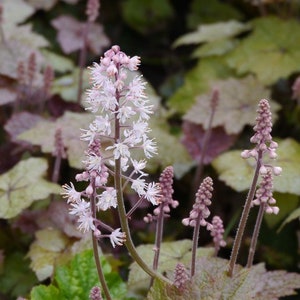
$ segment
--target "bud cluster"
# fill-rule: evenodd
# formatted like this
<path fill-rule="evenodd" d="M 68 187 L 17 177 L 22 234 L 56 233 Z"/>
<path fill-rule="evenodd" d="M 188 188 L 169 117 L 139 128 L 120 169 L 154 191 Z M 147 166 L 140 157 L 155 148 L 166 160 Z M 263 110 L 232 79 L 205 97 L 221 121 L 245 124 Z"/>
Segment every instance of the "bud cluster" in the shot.
<path fill-rule="evenodd" d="M 213 182 L 211 178 L 210 177 L 206 177 L 201 184 L 196 195 L 196 199 L 192 209 L 189 215 L 189 217 L 182 220 L 183 225 L 195 227 L 197 219 L 200 219 L 200 225 L 202 226 L 206 226 L 208 230 L 212 230 L 212 225 L 205 220 L 210 216 L 210 211 L 207 207 L 211 205 L 211 200 L 213 188 Z"/>

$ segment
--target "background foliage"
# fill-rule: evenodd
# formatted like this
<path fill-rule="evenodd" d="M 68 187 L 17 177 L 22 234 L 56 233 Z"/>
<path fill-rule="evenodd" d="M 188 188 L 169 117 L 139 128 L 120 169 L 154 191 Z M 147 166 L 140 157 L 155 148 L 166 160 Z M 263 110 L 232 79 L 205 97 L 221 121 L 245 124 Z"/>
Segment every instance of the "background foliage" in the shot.
<path fill-rule="evenodd" d="M 284 171 L 275 183 L 275 196 L 280 208 L 279 216 L 269 216 L 264 219 L 255 262 L 265 261 L 267 269 L 299 272 L 300 232 L 299 228 L 300 162 L 300 85 L 296 78 L 300 75 L 300 5 L 298 0 L 272 0 L 266 1 L 220 0 L 154 0 L 102 0 L 99 17 L 85 36 L 86 17 L 85 12 L 86 0 L 1 0 L 2 11 L 0 37 L 0 157 L 0 299 L 9 300 L 21 296 L 33 299 L 76 299 L 75 294 L 81 299 L 96 282 L 89 252 L 81 252 L 91 246 L 89 240 L 76 230 L 76 221 L 69 215 L 67 206 L 61 198 L 59 185 L 71 181 L 82 165 L 81 161 L 84 145 L 79 139 L 80 129 L 88 126 L 91 116 L 84 111 L 84 102 L 78 103 L 78 82 L 82 75 L 82 91 L 89 86 L 88 71 L 80 68 L 80 53 L 86 44 L 87 54 L 83 67 L 90 65 L 111 45 L 117 44 L 129 55 L 142 57 L 141 73 L 148 82 L 147 94 L 157 109 L 152 121 L 152 136 L 157 139 L 160 155 L 151 161 L 150 168 L 153 178 L 158 178 L 160 171 L 169 164 L 175 168 L 175 197 L 180 203 L 179 208 L 173 212 L 166 225 L 165 240 L 172 241 L 191 237 L 191 231 L 180 226 L 182 217 L 187 216 L 192 205 L 196 170 L 203 147 L 204 134 L 208 124 L 209 102 L 213 89 L 219 89 L 220 101 L 212 126 L 212 132 L 205 156 L 202 176 L 211 176 L 214 180 L 213 214 L 221 215 L 226 227 L 227 246 L 219 255 L 228 258 L 239 215 L 250 181 L 253 166 L 239 157 L 241 149 L 248 149 L 258 101 L 263 98 L 270 100 L 274 122 L 273 137 L 279 142 L 278 163 Z M 103 251 L 110 254 L 105 264 L 109 285 L 116 287 L 112 292 L 116 299 L 139 299 L 145 297 L 145 289 L 136 287 L 137 281 L 132 272 L 128 277 L 129 259 L 121 248 L 111 250 L 109 245 L 101 243 Z M 136 244 L 153 243 L 153 227 L 144 224 L 141 220 L 146 213 L 140 209 L 131 223 Z M 62 162 L 58 179 L 53 176 L 55 165 L 55 138 L 57 127 L 61 129 L 66 155 Z M 169 248 L 170 260 L 163 261 L 163 272 L 174 267 L 176 255 Z M 47 89 L 45 78 L 48 64 L 53 69 L 54 75 L 51 90 Z M 244 241 L 240 263 L 244 261 L 249 240 L 249 235 Z M 90 274 L 89 282 L 73 272 L 77 269 Z M 201 232 L 201 246 L 208 246 L 211 240 Z M 159 286 L 150 292 L 149 299 L 157 299 L 155 293 L 165 287 Z M 102 218 L 115 223 L 114 213 L 106 213 Z M 68 289 L 71 283 L 64 281 L 72 277 L 75 281 L 74 290 Z M 126 194 L 128 204 L 135 200 L 135 195 Z M 149 247 L 144 245 L 139 249 L 149 255 Z M 181 247 L 182 253 L 184 261 L 187 249 Z M 250 215 L 250 231 L 253 217 Z M 263 270 L 262 264 L 256 269 Z M 124 283 L 128 280 L 127 291 Z"/>

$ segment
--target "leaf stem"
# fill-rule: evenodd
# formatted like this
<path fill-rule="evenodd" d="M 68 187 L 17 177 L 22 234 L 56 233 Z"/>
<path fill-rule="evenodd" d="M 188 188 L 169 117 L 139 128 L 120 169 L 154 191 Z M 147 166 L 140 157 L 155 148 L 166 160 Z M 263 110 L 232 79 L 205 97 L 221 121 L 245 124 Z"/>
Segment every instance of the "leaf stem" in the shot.
<path fill-rule="evenodd" d="M 237 231 L 237 233 L 234 241 L 233 248 L 231 254 L 229 265 L 228 275 L 231 277 L 233 276 L 234 268 L 237 258 L 241 243 L 245 229 L 250 210 L 251 206 L 251 203 L 254 197 L 255 192 L 258 179 L 259 175 L 259 171 L 261 166 L 262 152 L 261 150 L 258 150 L 258 154 L 256 166 L 253 178 L 252 183 L 247 196 L 242 214 Z"/>

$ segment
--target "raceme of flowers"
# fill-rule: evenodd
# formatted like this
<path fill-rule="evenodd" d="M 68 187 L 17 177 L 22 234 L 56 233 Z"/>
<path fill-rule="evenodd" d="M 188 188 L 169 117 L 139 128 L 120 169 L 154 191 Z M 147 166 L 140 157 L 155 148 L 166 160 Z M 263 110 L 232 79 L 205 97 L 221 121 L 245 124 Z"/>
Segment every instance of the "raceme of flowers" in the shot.
<path fill-rule="evenodd" d="M 90 69 L 92 86 L 87 92 L 87 110 L 95 114 L 95 118 L 88 129 L 83 130 L 81 137 L 88 145 L 83 162 L 85 171 L 76 175 L 76 180 L 90 182 L 83 192 L 77 192 L 73 184 L 63 186 L 63 195 L 71 206 L 70 213 L 77 216 L 79 224 L 78 228 L 84 232 L 92 230 L 101 238 L 101 233 L 96 226 L 95 218 L 92 214 L 90 199 L 95 198 L 97 211 L 104 211 L 108 209 L 117 207 L 117 192 L 114 187 L 108 185 L 110 175 L 115 175 L 116 161 L 120 162 L 123 179 L 123 189 L 129 185 L 140 197 L 150 202 L 154 205 L 158 204 L 160 197 L 160 184 L 146 182 L 145 178 L 148 174 L 144 170 L 148 159 L 157 153 L 156 142 L 148 137 L 149 130 L 148 121 L 153 111 L 153 106 L 149 104 L 148 100 L 145 94 L 145 83 L 139 74 L 129 81 L 129 72 L 137 71 L 141 59 L 137 56 L 130 57 L 120 50 L 120 46 L 114 46 L 105 53 L 99 64 L 95 62 Z M 113 246 L 120 245 L 124 242 L 125 236 L 118 228 L 110 233 L 110 239 Z M 139 149 L 144 152 L 145 159 L 139 160 L 134 159 L 134 152 Z"/>
<path fill-rule="evenodd" d="M 272 117 L 269 103 L 266 99 L 262 99 L 259 103 L 257 113 L 256 124 L 254 127 L 255 134 L 251 137 L 250 141 L 257 145 L 251 150 L 244 150 L 241 154 L 242 158 L 246 159 L 250 157 L 254 157 L 260 164 L 259 174 L 262 177 L 260 187 L 256 192 L 256 198 L 252 201 L 252 205 L 259 205 L 263 204 L 265 208 L 265 212 L 270 214 L 271 213 L 278 214 L 279 208 L 272 205 L 276 203 L 272 193 L 273 183 L 273 174 L 276 176 L 281 174 L 283 168 L 264 163 L 263 158 L 264 155 L 268 155 L 270 159 L 276 159 L 277 157 L 276 151 L 278 144 L 273 140 L 271 135 L 272 127 Z"/>

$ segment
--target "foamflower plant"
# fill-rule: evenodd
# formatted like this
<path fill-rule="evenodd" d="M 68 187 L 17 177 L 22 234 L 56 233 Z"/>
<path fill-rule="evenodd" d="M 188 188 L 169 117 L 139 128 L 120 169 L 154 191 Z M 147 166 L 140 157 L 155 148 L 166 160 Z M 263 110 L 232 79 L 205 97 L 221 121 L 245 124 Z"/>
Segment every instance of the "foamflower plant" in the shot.
<path fill-rule="evenodd" d="M 83 129 L 81 139 L 87 143 L 87 148 L 83 162 L 85 170 L 76 176 L 76 181 L 84 181 L 88 183 L 84 191 L 77 191 L 72 183 L 63 186 L 63 195 L 71 206 L 70 213 L 77 216 L 78 228 L 84 232 L 92 232 L 95 256 L 97 261 L 97 241 L 102 238 L 109 238 L 113 247 L 125 244 L 131 256 L 150 276 L 168 280 L 148 266 L 138 254 L 132 241 L 128 221 L 128 216 L 124 204 L 123 193 L 124 187 L 129 187 L 136 192 L 141 200 L 148 201 L 154 205 L 159 205 L 161 196 L 160 185 L 156 183 L 146 181 L 147 174 L 145 170 L 147 160 L 157 153 L 156 142 L 147 135 L 150 131 L 148 124 L 150 116 L 153 112 L 153 106 L 149 104 L 145 92 L 145 83 L 140 75 L 135 76 L 131 81 L 127 82 L 129 72 L 138 70 L 141 59 L 137 56 L 130 57 L 120 50 L 120 46 L 112 46 L 102 57 L 99 64 L 95 63 L 90 69 L 92 86 L 87 92 L 87 110 L 96 115 L 88 129 Z M 114 229 L 97 218 L 98 212 L 118 208 L 121 227 Z M 144 157 L 141 161 L 134 159 L 134 152 L 139 150 L 144 152 Z M 102 229 L 112 232 L 109 234 L 102 234 Z M 112 176 L 113 186 L 107 184 Z M 104 291 L 108 299 L 108 292 Z"/>

